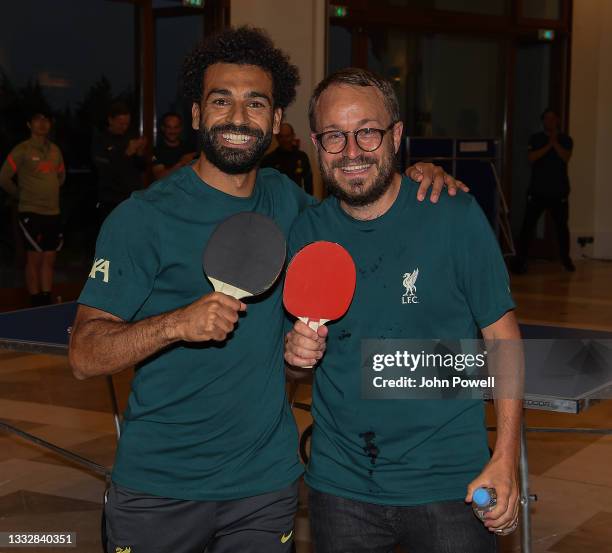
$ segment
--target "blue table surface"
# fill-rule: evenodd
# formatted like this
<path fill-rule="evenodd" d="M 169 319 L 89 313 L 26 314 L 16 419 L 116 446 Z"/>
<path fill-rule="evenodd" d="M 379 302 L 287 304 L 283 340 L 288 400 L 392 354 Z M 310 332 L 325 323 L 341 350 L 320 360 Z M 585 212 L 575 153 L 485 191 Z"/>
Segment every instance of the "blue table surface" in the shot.
<path fill-rule="evenodd" d="M 19 340 L 25 342 L 33 342 L 67 346 L 69 337 L 68 329 L 73 323 L 77 307 L 76 301 L 48 306 L 0 313 L 0 340 Z M 612 339 L 612 332 L 561 327 L 555 326 L 520 324 L 521 332 L 524 339 Z"/>
<path fill-rule="evenodd" d="M 55 305 L 8 312 L 0 314 L 0 341 L 16 341 L 38 343 L 68 347 L 69 339 L 69 328 L 73 323 L 76 314 L 77 302 L 70 302 Z"/>

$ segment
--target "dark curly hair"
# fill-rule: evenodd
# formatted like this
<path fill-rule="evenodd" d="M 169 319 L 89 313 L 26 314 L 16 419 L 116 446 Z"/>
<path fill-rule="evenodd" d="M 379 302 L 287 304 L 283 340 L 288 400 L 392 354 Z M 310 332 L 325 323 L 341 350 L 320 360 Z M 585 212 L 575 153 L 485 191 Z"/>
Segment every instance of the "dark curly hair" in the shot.
<path fill-rule="evenodd" d="M 273 82 L 273 96 L 274 106 L 284 109 L 294 101 L 296 93 L 296 87 L 300 81 L 298 68 L 289 62 L 289 57 L 280 50 L 276 48 L 268 35 L 264 30 L 247 26 L 236 28 L 229 28 L 207 38 L 192 51 L 186 58 L 183 65 L 182 79 L 183 91 L 186 97 L 197 104 L 201 102 L 203 90 L 204 71 L 210 66 L 216 63 L 226 63 L 257 66 L 269 73 Z"/>

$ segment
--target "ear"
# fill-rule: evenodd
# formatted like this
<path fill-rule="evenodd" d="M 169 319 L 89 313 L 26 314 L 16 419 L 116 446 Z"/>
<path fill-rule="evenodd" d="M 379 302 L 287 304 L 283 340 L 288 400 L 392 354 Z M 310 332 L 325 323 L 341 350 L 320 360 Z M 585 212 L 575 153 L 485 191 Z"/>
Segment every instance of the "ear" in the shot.
<path fill-rule="evenodd" d="M 31 123 L 29 122 L 26 123 L 27 126 L 30 131 L 32 130 Z"/>
<path fill-rule="evenodd" d="M 200 126 L 200 107 L 195 101 L 192 105 L 192 128 L 195 130 L 199 130 Z"/>
<path fill-rule="evenodd" d="M 313 133 L 311 133 L 310 136 L 312 142 L 316 150 L 317 148 L 318 150 L 318 141 L 315 134 Z"/>
<path fill-rule="evenodd" d="M 282 121 L 283 112 L 283 108 L 274 108 L 273 113 L 273 120 L 272 133 L 277 135 L 280 131 L 280 125 Z"/>
<path fill-rule="evenodd" d="M 398 121 L 394 126 L 392 130 L 393 136 L 394 145 L 395 153 L 398 152 L 401 145 L 401 142 L 403 130 L 403 121 Z"/>

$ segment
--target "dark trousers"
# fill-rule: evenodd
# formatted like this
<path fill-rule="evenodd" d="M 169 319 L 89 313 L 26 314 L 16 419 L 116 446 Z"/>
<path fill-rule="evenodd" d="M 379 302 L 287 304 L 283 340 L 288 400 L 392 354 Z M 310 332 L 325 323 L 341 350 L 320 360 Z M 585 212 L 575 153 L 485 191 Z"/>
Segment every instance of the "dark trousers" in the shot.
<path fill-rule="evenodd" d="M 134 553 L 288 553 L 292 550 L 294 517 L 297 510 L 297 496 L 298 486 L 297 482 L 282 490 L 248 498 L 223 501 L 194 501 L 162 498 L 130 490 L 112 483 L 107 493 L 104 511 L 106 520 L 106 551 L 113 553 L 127 551 Z"/>
<path fill-rule="evenodd" d="M 523 261 L 527 259 L 529 247 L 538 221 L 544 212 L 548 210 L 550 212 L 555 224 L 559 245 L 561 261 L 565 261 L 569 259 L 569 230 L 568 226 L 569 210 L 568 198 L 553 199 L 539 198 L 529 195 L 527 202 L 525 215 L 519 239 L 517 255 L 519 259 Z"/>
<path fill-rule="evenodd" d="M 475 517 L 470 506 L 461 501 L 449 501 L 404 507 L 372 504 L 344 498 L 310 489 L 309 506 L 311 535 L 314 545 L 314 553 L 392 553 L 398 544 L 411 553 L 494 553 L 496 549 L 496 537 Z"/>

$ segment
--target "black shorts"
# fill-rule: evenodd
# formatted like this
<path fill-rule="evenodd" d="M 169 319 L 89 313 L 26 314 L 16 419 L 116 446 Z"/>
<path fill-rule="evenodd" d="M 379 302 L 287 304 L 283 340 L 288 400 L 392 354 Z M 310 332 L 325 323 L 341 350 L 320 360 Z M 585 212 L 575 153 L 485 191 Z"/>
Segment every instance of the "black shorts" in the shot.
<path fill-rule="evenodd" d="M 28 212 L 19 212 L 19 225 L 24 237 L 27 250 L 40 252 L 47 251 L 59 251 L 63 245 L 63 236 L 60 217 L 59 215 L 44 215 Z"/>
<path fill-rule="evenodd" d="M 128 551 L 138 553 L 289 553 L 293 545 L 294 519 L 297 509 L 298 482 L 281 490 L 249 498 L 221 501 L 194 501 L 162 498 L 131 490 L 112 483 L 106 495 L 104 510 L 105 519 L 103 537 L 106 541 L 106 552 L 111 553 Z"/>

